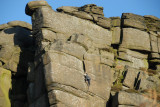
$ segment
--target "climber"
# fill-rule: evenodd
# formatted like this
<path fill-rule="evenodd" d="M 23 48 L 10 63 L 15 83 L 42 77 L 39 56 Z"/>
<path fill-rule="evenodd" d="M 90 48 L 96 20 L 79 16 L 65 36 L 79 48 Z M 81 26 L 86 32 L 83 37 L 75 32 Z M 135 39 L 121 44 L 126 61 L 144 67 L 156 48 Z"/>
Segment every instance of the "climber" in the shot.
<path fill-rule="evenodd" d="M 87 81 L 88 85 L 89 86 L 90 86 L 90 82 L 91 78 L 89 77 L 87 73 L 84 74 L 85 80 L 86 83 Z"/>

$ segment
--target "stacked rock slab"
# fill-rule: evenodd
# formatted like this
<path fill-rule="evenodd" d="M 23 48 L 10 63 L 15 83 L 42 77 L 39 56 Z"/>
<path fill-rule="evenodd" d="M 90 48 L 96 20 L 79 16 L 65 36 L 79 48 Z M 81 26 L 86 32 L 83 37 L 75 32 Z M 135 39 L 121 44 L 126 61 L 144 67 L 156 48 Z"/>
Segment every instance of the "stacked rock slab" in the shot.
<path fill-rule="evenodd" d="M 159 24 L 160 22 L 158 18 L 151 16 L 142 16 L 129 13 L 123 13 L 121 18 L 117 17 L 105 18 L 103 12 L 103 8 L 92 4 L 79 7 L 64 6 L 57 9 L 57 12 L 51 9 L 51 8 L 46 1 L 32 1 L 27 4 L 26 9 L 26 14 L 32 16 L 33 36 L 35 39 L 35 54 L 34 63 L 31 64 L 29 77 L 31 81 L 28 91 L 29 99 L 31 99 L 29 105 L 37 107 L 37 106 L 66 107 L 74 107 L 78 106 L 87 107 L 91 107 L 120 106 L 120 107 L 127 106 L 140 106 L 144 105 L 153 106 L 158 106 L 159 92 L 160 81 L 159 47 L 160 40 L 159 39 L 160 34 L 159 31 Z M 86 74 L 91 80 L 86 82 Z M 153 93 L 153 97 L 148 97 Z"/>
<path fill-rule="evenodd" d="M 119 73 L 117 77 L 114 81 L 112 88 L 112 92 L 111 92 L 114 97 L 112 99 L 112 106 L 121 106 L 119 107 L 128 106 L 144 106 L 148 107 L 153 106 L 160 106 L 156 104 L 159 97 L 159 88 L 158 88 L 160 84 L 159 76 L 158 63 L 159 65 L 158 40 L 159 25 L 158 27 L 159 21 L 160 20 L 152 16 L 140 16 L 135 14 L 129 13 L 123 13 L 121 19 L 121 38 L 118 50 L 118 55 L 116 63 L 115 71 L 116 71 L 114 75 L 116 75 L 117 70 Z M 150 101 L 146 100 L 150 96 L 146 95 L 148 94 L 152 95 L 152 98 L 150 98 Z M 157 98 L 153 98 L 154 95 Z M 117 91 L 116 95 L 114 92 Z"/>
<path fill-rule="evenodd" d="M 9 106 L 16 107 L 22 107 L 26 105 L 26 107 L 28 102 L 27 99 L 27 86 L 28 88 L 27 82 L 28 62 L 31 61 L 32 61 L 32 51 L 33 41 L 31 33 L 31 29 L 32 29 L 31 25 L 25 22 L 19 21 L 11 21 L 13 22 L 9 22 L 6 24 L 0 25 L 0 106 L 3 107 L 11 107 Z"/>
<path fill-rule="evenodd" d="M 92 4 L 79 7 L 64 6 L 57 9 L 57 11 L 52 10 L 51 8 L 45 0 L 28 2 L 25 12 L 32 17 L 32 26 L 27 23 L 19 21 L 15 21 L 0 25 L 0 107 L 63 107 L 121 107 L 131 107 L 135 106 L 154 107 L 160 106 L 160 25 L 160 19 L 150 15 L 142 16 L 130 13 L 123 13 L 121 18 L 115 17 L 105 18 L 103 12 L 103 8 Z"/>
<path fill-rule="evenodd" d="M 114 62 L 114 53 L 108 51 L 111 45 L 112 39 L 112 35 L 110 30 L 103 27 L 99 26 L 94 23 L 93 16 L 98 17 L 103 17 L 103 8 L 99 7 L 95 5 L 87 5 L 80 8 L 72 7 L 62 7 L 56 10 L 60 12 L 56 12 L 44 1 L 32 1 L 34 2 L 29 2 L 26 8 L 26 13 L 32 17 L 33 31 L 33 35 L 35 38 L 36 47 L 35 58 L 35 68 L 40 70 L 35 71 L 35 75 L 40 73 L 44 73 L 45 82 L 45 86 L 47 90 L 49 101 L 49 106 L 54 107 L 59 107 L 66 106 L 73 107 L 77 106 L 88 107 L 95 107 L 99 106 L 104 107 L 109 99 L 112 79 L 111 76 L 111 68 Z M 43 96 L 45 100 L 45 93 L 42 97 L 42 86 L 37 85 L 37 89 L 39 87 L 41 88 L 36 90 L 38 91 L 37 99 L 42 99 Z M 86 72 L 91 79 L 90 84 L 88 82 L 90 81 L 85 81 L 85 76 Z M 40 100 L 36 100 L 36 101 L 32 103 L 39 103 L 41 106 L 43 102 Z M 86 19 L 86 17 L 91 19 Z M 46 101 L 46 106 L 48 106 Z"/>

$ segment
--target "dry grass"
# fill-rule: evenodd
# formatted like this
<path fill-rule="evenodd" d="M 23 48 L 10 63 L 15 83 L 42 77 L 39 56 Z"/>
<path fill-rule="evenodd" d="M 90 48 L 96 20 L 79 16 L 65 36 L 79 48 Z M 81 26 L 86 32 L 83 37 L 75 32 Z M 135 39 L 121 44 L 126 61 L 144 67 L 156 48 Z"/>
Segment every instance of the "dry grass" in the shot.
<path fill-rule="evenodd" d="M 152 99 L 152 104 L 149 105 L 145 103 L 142 104 L 138 107 L 147 107 L 145 106 L 150 107 L 148 106 L 153 107 L 160 107 L 160 106 L 159 102 L 160 104 L 160 93 L 156 93 L 158 92 L 154 89 L 150 89 L 146 90 L 143 90 L 143 93 L 146 93 L 142 95 L 147 98 L 150 99 Z M 157 103 L 158 101 L 159 103 Z"/>
<path fill-rule="evenodd" d="M 125 92 L 132 93 L 139 93 L 139 91 L 134 89 L 128 89 L 124 91 L 127 91 Z"/>
<path fill-rule="evenodd" d="M 122 90 L 122 84 L 120 82 L 119 84 L 115 84 L 115 85 L 111 87 L 111 91 L 118 92 Z"/>

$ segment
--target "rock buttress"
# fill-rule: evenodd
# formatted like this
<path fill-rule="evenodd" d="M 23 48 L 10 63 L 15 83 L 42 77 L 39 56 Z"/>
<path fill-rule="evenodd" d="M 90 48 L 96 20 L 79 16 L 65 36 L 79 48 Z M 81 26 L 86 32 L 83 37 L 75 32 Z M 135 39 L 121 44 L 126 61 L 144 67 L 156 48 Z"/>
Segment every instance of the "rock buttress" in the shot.
<path fill-rule="evenodd" d="M 87 107 L 124 106 L 158 106 L 159 104 L 160 70 L 159 53 L 159 38 L 160 34 L 159 28 L 160 20 L 153 16 L 142 16 L 130 13 L 123 13 L 121 18 L 117 17 L 105 18 L 103 14 L 103 8 L 92 4 L 79 7 L 64 6 L 57 9 L 58 12 L 52 10 L 46 1 L 34 1 L 28 3 L 26 7 L 26 13 L 32 17 L 33 31 L 33 36 L 35 39 L 35 45 L 36 49 L 34 63 L 35 75 L 39 75 L 35 81 L 41 80 L 44 83 L 35 82 L 35 85 L 41 89 L 36 91 L 36 100 L 32 101 L 31 105 L 37 106 L 40 105 L 61 107 L 62 106 L 70 107 L 81 106 Z M 86 73 L 90 79 L 90 86 L 85 79 Z"/>
<path fill-rule="evenodd" d="M 0 106 L 5 107 L 11 107 L 9 106 L 16 107 L 24 107 L 28 105 L 27 93 L 28 83 L 27 79 L 28 69 L 28 63 L 33 61 L 34 50 L 33 47 L 33 39 L 31 33 L 32 29 L 31 25 L 25 22 L 19 21 L 11 21 L 13 22 L 9 22 L 6 24 L 0 25 Z"/>

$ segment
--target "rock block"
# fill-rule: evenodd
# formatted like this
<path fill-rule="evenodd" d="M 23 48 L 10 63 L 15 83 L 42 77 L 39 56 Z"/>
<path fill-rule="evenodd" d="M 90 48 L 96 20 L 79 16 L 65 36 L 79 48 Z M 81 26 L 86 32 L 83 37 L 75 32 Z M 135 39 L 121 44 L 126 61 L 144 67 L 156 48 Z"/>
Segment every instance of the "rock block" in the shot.
<path fill-rule="evenodd" d="M 142 68 L 146 68 L 147 70 L 149 63 L 148 65 L 147 57 L 148 59 L 148 54 L 145 54 L 135 51 L 123 48 L 119 48 L 119 53 L 118 58 L 124 60 L 124 61 L 128 61 L 132 63 L 130 66 L 134 67 L 132 68 L 138 68 L 136 69 Z"/>
<path fill-rule="evenodd" d="M 87 4 L 89 5 L 85 5 L 79 8 L 79 10 L 83 11 L 88 13 L 101 15 L 104 16 L 103 11 L 103 7 L 99 7 L 94 4 Z"/>
<path fill-rule="evenodd" d="M 78 70 L 84 72 L 83 68 L 83 64 L 81 60 L 77 59 L 77 58 L 62 52 L 55 51 L 49 50 L 51 51 L 46 52 L 44 57 L 43 58 L 43 62 L 45 65 L 51 62 L 57 63 L 58 64 L 62 64 L 60 65 L 64 66 Z"/>
<path fill-rule="evenodd" d="M 45 66 L 45 73 L 46 85 L 48 86 L 54 83 L 58 83 L 71 86 L 79 89 L 85 91 L 87 90 L 87 84 L 85 83 L 84 76 L 84 72 L 82 71 L 77 70 L 72 68 L 70 68 L 66 66 L 64 66 L 58 63 L 52 62 L 46 65 Z"/>
<path fill-rule="evenodd" d="M 145 20 L 143 16 L 138 15 L 130 13 L 123 13 L 122 16 L 122 26 L 125 27 L 133 27 L 138 29 L 143 30 L 147 29 L 145 22 Z"/>
<path fill-rule="evenodd" d="M 154 106 L 155 106 L 152 99 L 150 99 L 142 95 L 135 93 L 128 93 L 124 91 L 122 91 L 118 93 L 118 101 L 119 105 L 129 105 L 140 106 L 145 104 L 147 107 Z"/>
<path fill-rule="evenodd" d="M 128 61 L 132 63 L 132 67 L 139 69 L 140 68 L 148 68 L 148 63 L 146 59 L 140 59 L 129 55 L 123 52 L 119 52 L 119 54 L 118 58 L 123 59 L 123 60 Z"/>
<path fill-rule="evenodd" d="M 111 83 L 112 79 L 111 76 L 108 75 L 111 75 L 110 67 L 109 67 L 106 65 L 102 65 L 95 62 L 93 62 L 85 60 L 84 62 L 85 64 L 85 69 L 89 76 L 90 76 L 91 80 L 90 86 L 89 87 L 89 91 L 94 94 L 106 100 L 108 99 L 110 95 L 109 95 L 111 87 Z"/>
<path fill-rule="evenodd" d="M 25 12 L 26 14 L 31 16 L 37 7 L 38 8 L 44 6 L 48 6 L 49 7 L 48 3 L 46 1 L 42 0 L 40 1 L 32 1 L 27 4 L 25 8 Z"/>
<path fill-rule="evenodd" d="M 148 57 L 148 53 L 143 53 L 133 50 L 123 48 L 119 48 L 118 52 L 119 50 L 119 52 L 123 52 L 127 54 L 128 55 L 132 56 L 139 59 L 147 59 Z"/>
<path fill-rule="evenodd" d="M 37 15 L 34 17 L 40 17 L 36 19 L 35 20 L 35 24 L 37 19 L 37 23 L 39 22 L 43 22 L 38 26 L 41 27 L 46 27 L 51 29 L 55 32 L 59 32 L 66 35 L 68 38 L 73 34 L 77 34 L 75 33 L 87 35 L 93 42 L 97 44 L 101 44 L 105 46 L 111 46 L 112 36 L 110 31 L 96 25 L 90 22 L 76 17 L 61 13 L 54 12 L 51 8 L 45 7 L 40 8 L 42 9 L 36 10 L 41 13 L 43 17 L 37 16 Z M 87 29 L 87 30 L 85 29 L 86 27 Z"/>
<path fill-rule="evenodd" d="M 158 49 L 157 42 L 153 41 L 151 41 L 151 51 L 154 52 L 158 52 Z"/>
<path fill-rule="evenodd" d="M 112 44 L 119 44 L 120 43 L 121 31 L 120 27 L 113 27 L 115 28 L 111 28 L 113 29 L 112 34 Z"/>
<path fill-rule="evenodd" d="M 111 26 L 114 27 L 120 27 L 121 25 L 121 18 L 119 17 L 110 17 L 111 21 Z"/>
<path fill-rule="evenodd" d="M 126 48 L 131 49 L 137 50 L 150 51 L 150 39 L 148 33 L 146 33 L 146 32 L 131 28 L 123 28 L 123 38 L 121 46 L 122 47 Z"/>
<path fill-rule="evenodd" d="M 140 74 L 140 72 L 136 69 L 129 67 L 127 67 L 125 73 L 126 73 L 124 78 L 123 85 L 124 85 L 128 87 L 133 89 L 134 88 L 136 83 L 134 82 L 138 81 L 138 78 Z"/>
<path fill-rule="evenodd" d="M 58 13 L 59 12 L 63 12 L 67 14 L 75 16 L 80 18 L 89 20 L 93 20 L 93 17 L 89 14 L 83 11 L 80 11 L 78 7 L 64 6 L 57 8 Z"/>
<path fill-rule="evenodd" d="M 63 91 L 57 90 L 52 90 L 52 91 L 48 93 L 49 99 L 49 101 L 50 105 L 54 104 L 58 102 L 60 102 L 67 106 L 72 107 L 74 107 L 78 105 L 79 106 L 86 106 L 87 107 L 88 103 L 86 99 L 81 98 L 69 93 Z"/>
<path fill-rule="evenodd" d="M 160 57 L 159 53 L 151 53 L 149 58 L 152 59 L 160 59 Z"/>
<path fill-rule="evenodd" d="M 60 41 L 59 41 L 57 42 L 56 42 L 50 46 L 50 50 L 54 50 L 66 53 L 75 57 L 81 60 L 83 60 L 83 55 L 84 55 L 86 51 L 84 47 L 78 44 L 74 43 L 69 43 L 71 42 L 64 43 Z"/>
<path fill-rule="evenodd" d="M 148 30 L 153 31 L 160 31 L 160 19 L 154 16 L 149 15 L 145 15 L 144 17 L 146 22 L 147 28 Z"/>
<path fill-rule="evenodd" d="M 96 24 L 104 28 L 110 28 L 111 26 L 111 19 L 103 17 L 98 15 L 97 17 L 97 15 L 93 15 L 94 21 L 96 21 Z"/>
<path fill-rule="evenodd" d="M 92 42 L 90 38 L 85 35 L 81 34 L 73 34 L 70 38 L 71 40 L 70 41 L 77 43 L 82 46 L 87 50 L 89 50 L 89 48 L 91 48 L 93 43 Z"/>

